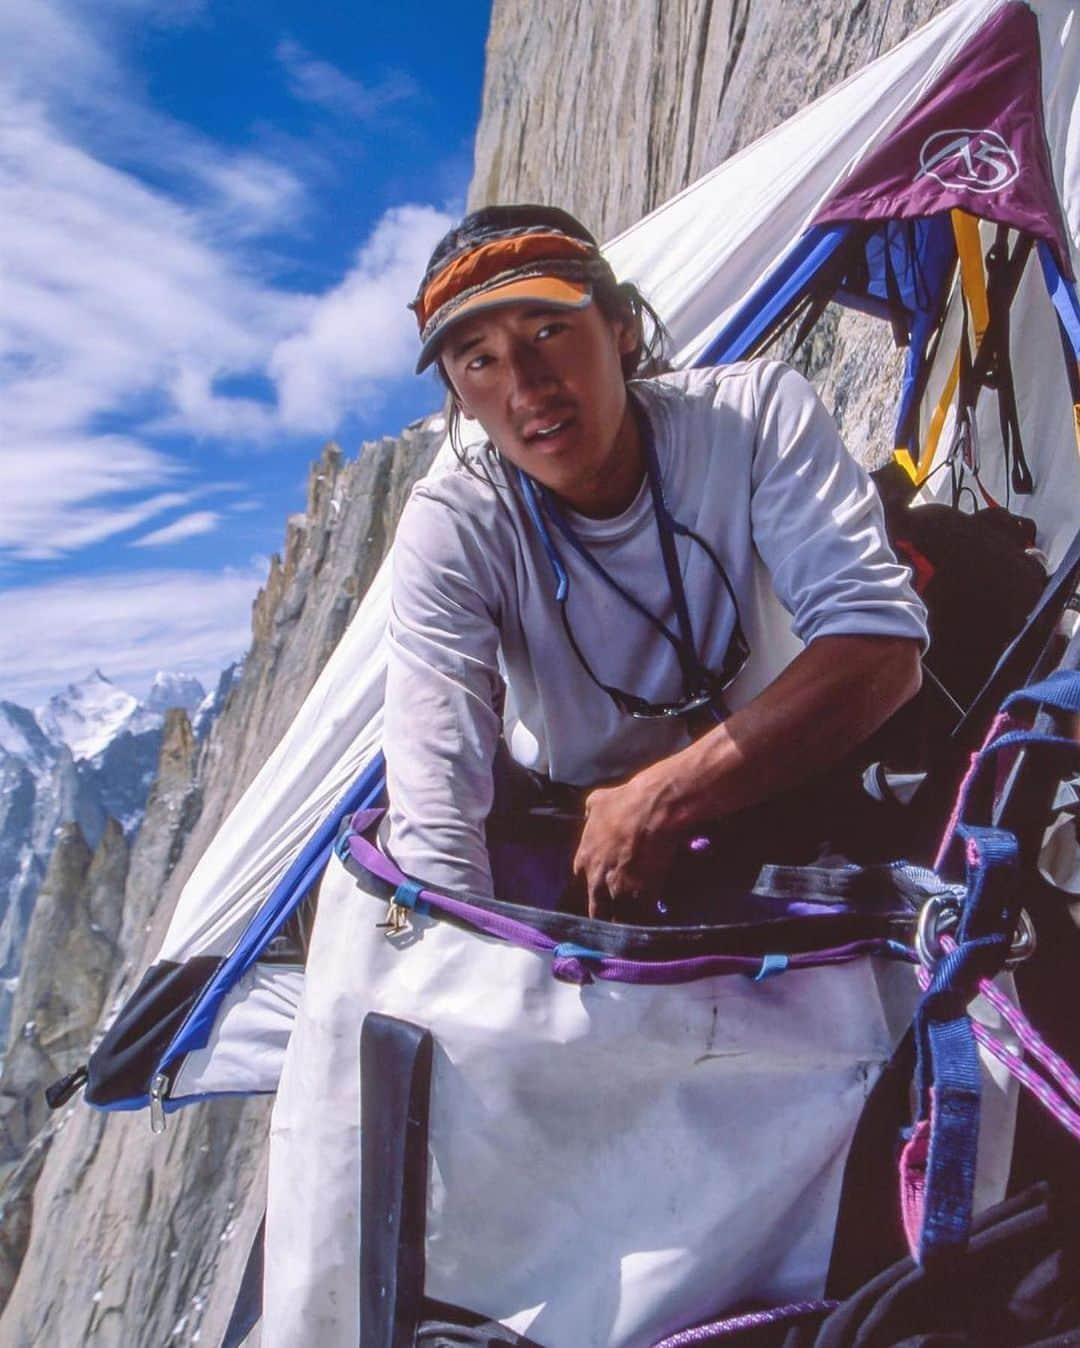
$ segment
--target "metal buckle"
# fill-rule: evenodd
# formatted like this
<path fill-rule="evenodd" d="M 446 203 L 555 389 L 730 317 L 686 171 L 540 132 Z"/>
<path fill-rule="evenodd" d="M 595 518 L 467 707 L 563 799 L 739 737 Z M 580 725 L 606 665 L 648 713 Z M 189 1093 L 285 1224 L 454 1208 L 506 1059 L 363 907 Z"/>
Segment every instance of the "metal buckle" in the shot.
<path fill-rule="evenodd" d="M 408 908 L 392 900 L 388 908 L 385 921 L 375 924 L 377 929 L 382 929 L 387 937 L 392 937 L 399 934 L 409 927 L 409 918 L 410 914 Z"/>
<path fill-rule="evenodd" d="M 954 893 L 942 893 L 931 896 L 919 911 L 915 935 L 915 949 L 920 963 L 927 969 L 933 969 L 945 953 L 941 946 L 941 938 L 954 932 L 959 924 L 961 913 L 961 902 Z M 1005 961 L 1005 969 L 1012 969 L 1031 958 L 1037 947 L 1036 931 L 1032 920 L 1026 910 L 1021 909 L 1008 956 Z"/>
<path fill-rule="evenodd" d="M 1034 923 L 1027 911 L 1021 908 L 1018 918 L 1017 927 L 1010 948 L 1010 953 L 1005 965 L 1006 969 L 1012 969 L 1025 962 L 1035 954 L 1037 947 L 1037 938 Z"/>

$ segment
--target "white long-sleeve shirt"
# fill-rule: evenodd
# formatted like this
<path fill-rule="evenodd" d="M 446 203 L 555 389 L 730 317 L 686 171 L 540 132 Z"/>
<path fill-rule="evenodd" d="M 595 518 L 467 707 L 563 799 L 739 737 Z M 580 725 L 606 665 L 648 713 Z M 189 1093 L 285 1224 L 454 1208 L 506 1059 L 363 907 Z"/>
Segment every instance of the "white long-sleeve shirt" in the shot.
<path fill-rule="evenodd" d="M 387 846 L 402 868 L 439 888 L 490 896 L 492 887 L 483 830 L 492 802 L 492 760 L 500 732 L 517 762 L 564 782 L 583 786 L 624 776 L 687 745 L 683 720 L 643 721 L 626 716 L 592 680 L 567 641 L 555 597 L 555 574 L 512 471 L 490 452 L 475 451 L 469 463 L 417 484 L 401 517 L 394 548 L 384 732 L 390 801 Z M 888 545 L 877 490 L 844 448 L 834 424 L 807 381 L 780 362 L 757 361 L 672 374 L 631 385 L 651 424 L 666 502 L 674 518 L 706 539 L 723 564 L 735 594 L 751 658 L 726 695 L 731 709 L 744 705 L 774 679 L 806 643 L 825 635 L 888 635 L 927 640 L 924 609 Z M 574 636 L 599 680 L 654 702 L 677 702 L 686 692 L 672 645 L 552 531 L 569 583 L 567 610 Z M 631 505 L 617 517 L 595 520 L 564 509 L 570 527 L 603 568 L 674 632 L 678 632 L 647 478 Z M 720 669 L 736 615 L 715 565 L 697 543 L 678 536 L 676 546 L 697 648 L 706 668 Z"/>

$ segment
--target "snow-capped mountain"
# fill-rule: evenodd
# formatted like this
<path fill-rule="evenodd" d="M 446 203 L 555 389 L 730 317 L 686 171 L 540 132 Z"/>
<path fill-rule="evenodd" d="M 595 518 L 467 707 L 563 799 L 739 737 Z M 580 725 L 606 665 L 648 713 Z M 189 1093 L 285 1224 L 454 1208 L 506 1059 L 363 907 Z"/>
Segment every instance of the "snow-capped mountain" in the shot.
<path fill-rule="evenodd" d="M 165 713 L 180 706 L 192 717 L 203 708 L 202 721 L 212 720 L 217 704 L 192 675 L 158 672 L 144 702 L 114 683 L 98 669 L 82 680 L 71 684 L 33 712 L 10 703 L 0 704 L 0 751 L 36 776 L 51 776 L 63 755 L 73 759 L 76 774 L 98 807 L 96 820 L 85 807 L 79 820 L 90 845 L 94 847 L 108 814 L 117 819 L 130 837 L 137 828 L 156 767 Z"/>
<path fill-rule="evenodd" d="M 56 758 L 56 744 L 45 734 L 31 710 L 3 700 L 0 704 L 0 757 L 14 757 L 19 759 L 35 777 L 50 770 Z"/>
<path fill-rule="evenodd" d="M 209 696 L 198 679 L 192 675 L 158 672 L 155 676 L 144 704 L 145 709 L 151 712 L 162 714 L 169 709 L 181 707 L 192 717 Z"/>
<path fill-rule="evenodd" d="M 47 736 L 55 742 L 67 744 L 76 759 L 91 759 L 101 754 L 118 735 L 126 731 L 135 734 L 158 728 L 167 706 L 184 705 L 190 694 L 178 703 L 169 702 L 167 697 L 170 681 L 184 676 L 157 675 L 150 696 L 158 695 L 152 707 L 149 698 L 145 704 L 116 685 L 96 669 L 84 680 L 72 684 L 35 710 L 37 721 Z M 197 680 L 192 680 L 199 692 L 195 705 L 204 694 Z"/>
<path fill-rule="evenodd" d="M 33 711 L 10 702 L 0 702 L 0 1053 L 5 1042 L 12 980 L 19 967 L 22 946 L 39 887 L 60 825 L 76 821 L 91 849 L 97 846 L 109 816 L 117 820 L 130 840 L 139 827 L 157 767 L 166 711 L 179 705 L 193 717 L 200 709 L 204 735 L 219 710 L 229 683 L 224 674 L 216 692 L 208 696 L 198 680 L 187 674 L 158 673 L 143 702 L 96 670 Z"/>

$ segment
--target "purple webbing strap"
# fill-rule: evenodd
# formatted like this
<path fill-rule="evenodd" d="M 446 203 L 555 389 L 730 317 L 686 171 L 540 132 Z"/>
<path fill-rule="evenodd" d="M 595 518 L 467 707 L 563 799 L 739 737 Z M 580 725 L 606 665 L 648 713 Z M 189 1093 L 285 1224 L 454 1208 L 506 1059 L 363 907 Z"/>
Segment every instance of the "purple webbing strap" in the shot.
<path fill-rule="evenodd" d="M 428 890 L 423 888 L 419 897 L 434 911 L 465 920 L 487 934 L 540 953 L 551 953 L 557 944 L 542 933 L 516 920 Z M 379 879 L 396 887 L 406 883 L 407 878 L 396 865 L 356 830 L 366 828 L 381 811 L 364 811 L 355 815 L 348 839 L 348 850 L 354 861 Z"/>
<path fill-rule="evenodd" d="M 597 977 L 620 982 L 651 985 L 687 982 L 702 978 L 732 974 L 756 975 L 762 968 L 761 956 L 695 956 L 680 960 L 646 962 L 607 957 L 590 965 L 590 971 Z M 888 942 L 877 938 L 870 938 L 823 950 L 793 954 L 788 958 L 787 969 L 811 968 L 848 962 L 861 956 L 879 954 L 889 949 Z"/>
<path fill-rule="evenodd" d="M 424 888 L 418 896 L 431 911 L 460 919 L 483 933 L 537 953 L 553 955 L 552 973 L 561 980 L 585 985 L 594 978 L 623 983 L 645 985 L 679 984 L 710 977 L 740 974 L 754 976 L 762 970 L 761 956 L 711 955 L 664 961 L 636 961 L 566 948 L 524 922 Z M 355 816 L 348 838 L 348 853 L 357 864 L 388 884 L 401 886 L 408 877 L 357 830 L 364 829 L 378 817 L 379 811 L 362 811 Z M 887 939 L 870 938 L 823 950 L 791 954 L 786 965 L 789 969 L 810 968 L 847 962 L 862 956 L 894 952 Z"/>
<path fill-rule="evenodd" d="M 839 1302 L 832 1300 L 800 1302 L 772 1309 L 747 1313 L 681 1331 L 656 1343 L 652 1348 L 689 1348 L 693 1345 L 705 1344 L 746 1331 L 815 1315 L 825 1315 L 837 1307 Z"/>

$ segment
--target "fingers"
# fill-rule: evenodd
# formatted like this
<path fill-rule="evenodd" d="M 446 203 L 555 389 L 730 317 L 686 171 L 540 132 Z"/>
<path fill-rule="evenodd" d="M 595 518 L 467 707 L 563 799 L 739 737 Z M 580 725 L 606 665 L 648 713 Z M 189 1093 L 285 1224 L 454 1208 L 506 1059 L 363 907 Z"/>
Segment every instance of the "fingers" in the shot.
<path fill-rule="evenodd" d="M 593 853 L 585 844 L 579 846 L 572 867 L 575 878 L 587 895 L 588 914 L 591 918 L 610 921 L 629 920 L 635 909 L 639 907 L 644 893 L 644 884 L 629 865 L 611 866 L 610 861 Z"/>
<path fill-rule="evenodd" d="M 603 920 L 616 921 L 621 894 L 616 872 L 608 871 L 596 882 L 590 885 L 590 916 Z"/>
<path fill-rule="evenodd" d="M 589 917 L 607 921 L 631 920 L 649 883 L 642 853 L 642 835 L 636 825 L 636 811 L 626 818 L 624 788 L 596 788 L 585 798 L 586 819 L 573 862 L 573 871 L 587 895 Z"/>
<path fill-rule="evenodd" d="M 620 877 L 619 872 L 609 871 L 597 882 L 588 884 L 589 916 L 599 920 L 616 921 L 631 921 L 640 909 L 644 895 L 642 888 Z"/>

